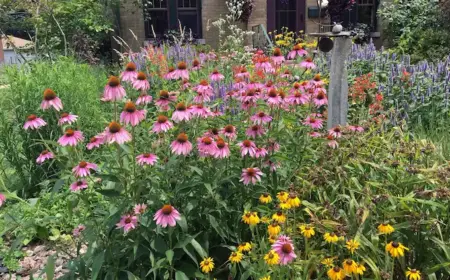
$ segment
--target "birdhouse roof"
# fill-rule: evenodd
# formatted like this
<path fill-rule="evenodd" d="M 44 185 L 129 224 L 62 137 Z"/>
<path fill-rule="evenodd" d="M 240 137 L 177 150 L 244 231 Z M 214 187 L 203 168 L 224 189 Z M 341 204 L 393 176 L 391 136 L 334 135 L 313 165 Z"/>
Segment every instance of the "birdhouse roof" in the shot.
<path fill-rule="evenodd" d="M 12 36 L 2 36 L 1 38 L 2 46 L 3 50 L 13 50 L 13 44 L 16 48 L 23 49 L 27 49 L 33 46 L 33 42 L 31 41 L 20 38 Z"/>

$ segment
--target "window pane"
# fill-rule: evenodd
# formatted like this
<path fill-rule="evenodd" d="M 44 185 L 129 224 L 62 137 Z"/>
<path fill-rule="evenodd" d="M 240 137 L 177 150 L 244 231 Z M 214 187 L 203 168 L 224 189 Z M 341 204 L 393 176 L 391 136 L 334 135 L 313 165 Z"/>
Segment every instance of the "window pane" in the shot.
<path fill-rule="evenodd" d="M 287 27 L 289 31 L 297 31 L 296 28 L 296 11 L 277 11 L 276 16 L 276 29 L 277 31 L 281 31 L 282 27 Z"/>
<path fill-rule="evenodd" d="M 179 10 L 178 13 L 178 19 L 180 20 L 181 24 L 185 29 L 186 34 L 189 34 L 191 29 L 194 38 L 199 38 L 200 30 L 199 31 L 198 19 L 198 15 L 196 11 Z"/>
<path fill-rule="evenodd" d="M 366 24 L 370 26 L 373 26 L 374 22 L 373 21 L 373 6 L 359 6 L 358 9 L 358 23 L 362 23 Z"/>
<path fill-rule="evenodd" d="M 296 0 L 274 0 L 272 1 L 276 1 L 276 10 L 296 10 Z"/>
<path fill-rule="evenodd" d="M 152 26 L 157 36 L 160 36 L 164 34 L 168 29 L 168 15 L 167 10 L 150 10 L 149 13 L 150 18 L 146 20 L 146 37 L 149 38 L 153 37 Z"/>

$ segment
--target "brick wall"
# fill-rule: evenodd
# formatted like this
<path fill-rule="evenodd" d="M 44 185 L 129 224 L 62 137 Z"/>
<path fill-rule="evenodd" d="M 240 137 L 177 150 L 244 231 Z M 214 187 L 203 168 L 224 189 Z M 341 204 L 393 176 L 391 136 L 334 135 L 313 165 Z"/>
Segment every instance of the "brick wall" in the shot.
<path fill-rule="evenodd" d="M 255 6 L 249 19 L 248 24 L 248 29 L 251 30 L 253 26 L 261 24 L 265 27 L 267 26 L 267 0 L 255 0 Z"/>
<path fill-rule="evenodd" d="M 319 28 L 317 22 L 320 20 L 317 18 L 309 18 L 308 15 L 308 7 L 317 7 L 317 1 L 315 0 L 308 0 L 306 1 L 305 16 L 305 34 L 317 32 L 319 32 Z"/>
<path fill-rule="evenodd" d="M 217 48 L 219 41 L 219 36 L 218 29 L 212 26 L 212 22 L 218 19 L 222 14 L 223 18 L 228 11 L 224 0 L 202 0 L 202 27 L 203 37 L 206 43 L 210 45 L 214 48 Z"/>
<path fill-rule="evenodd" d="M 135 51 L 138 50 L 142 46 L 145 39 L 145 32 L 143 11 L 142 8 L 137 5 L 135 0 L 122 0 L 120 7 L 120 27 L 119 36 L 126 41 L 129 46 Z M 130 31 L 131 30 L 137 38 L 137 41 Z"/>

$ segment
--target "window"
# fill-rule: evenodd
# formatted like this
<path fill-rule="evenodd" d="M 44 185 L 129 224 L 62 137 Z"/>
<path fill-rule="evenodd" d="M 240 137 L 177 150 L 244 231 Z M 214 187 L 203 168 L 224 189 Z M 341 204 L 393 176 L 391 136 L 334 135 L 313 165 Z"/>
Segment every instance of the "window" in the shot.
<path fill-rule="evenodd" d="M 346 12 L 344 23 L 344 25 L 349 26 L 354 26 L 357 24 L 365 24 L 369 27 L 371 31 L 376 31 L 377 25 L 377 20 L 376 16 L 378 4 L 379 0 L 357 0 L 355 5 L 350 11 Z"/>
<path fill-rule="evenodd" d="M 289 31 L 297 31 L 296 22 L 296 1 L 276 1 L 276 29 L 279 33 L 281 31 L 283 27 L 287 27 Z"/>
<path fill-rule="evenodd" d="M 180 22 L 185 31 L 188 35 L 192 31 L 193 38 L 201 38 L 202 33 L 201 26 L 201 0 L 144 0 L 145 29 L 147 38 L 154 38 L 152 26 L 156 37 L 163 37 L 170 30 L 179 31 L 179 26 Z"/>

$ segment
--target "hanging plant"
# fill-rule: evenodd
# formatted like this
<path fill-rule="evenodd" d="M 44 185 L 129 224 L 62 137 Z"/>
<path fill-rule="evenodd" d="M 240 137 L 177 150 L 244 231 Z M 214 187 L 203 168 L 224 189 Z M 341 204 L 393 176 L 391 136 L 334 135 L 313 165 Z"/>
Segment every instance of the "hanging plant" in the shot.
<path fill-rule="evenodd" d="M 244 22 L 248 22 L 249 19 L 252 13 L 255 6 L 254 0 L 244 0 L 244 3 L 243 3 L 241 16 L 239 18 L 240 21 Z"/>

